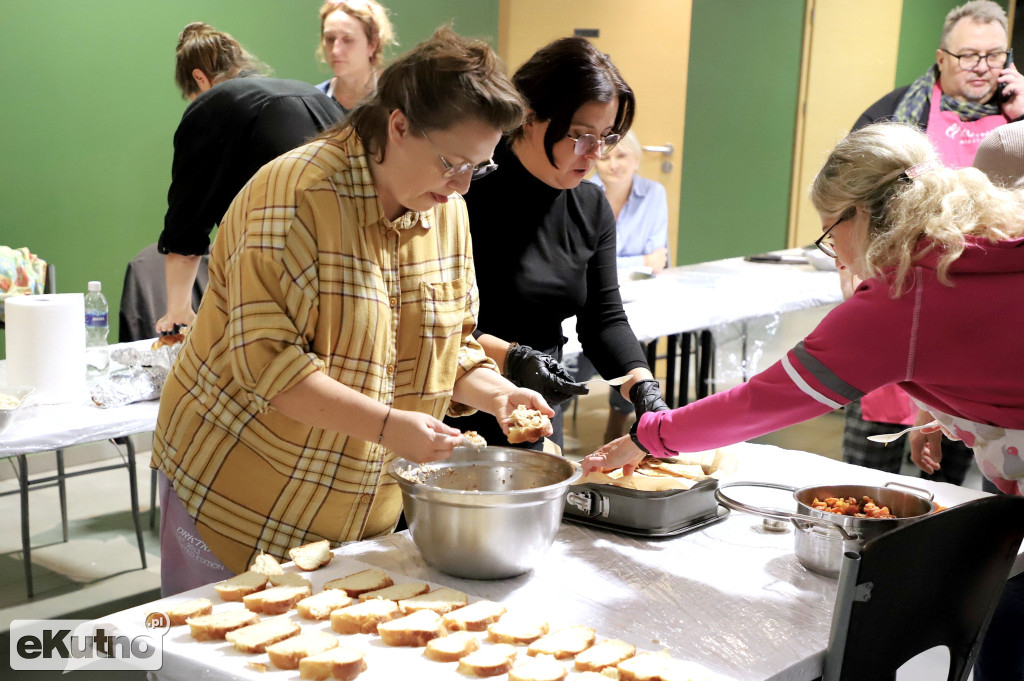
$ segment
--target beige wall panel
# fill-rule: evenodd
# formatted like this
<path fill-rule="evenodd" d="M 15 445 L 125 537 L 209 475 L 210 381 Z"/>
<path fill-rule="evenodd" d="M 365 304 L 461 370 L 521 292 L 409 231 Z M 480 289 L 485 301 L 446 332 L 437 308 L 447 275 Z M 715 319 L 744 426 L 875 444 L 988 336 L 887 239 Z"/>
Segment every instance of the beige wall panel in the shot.
<path fill-rule="evenodd" d="M 634 91 L 637 99 L 637 114 L 633 129 L 644 146 L 672 145 L 675 149 L 671 157 L 645 151 L 639 174 L 663 183 L 667 190 L 669 215 L 669 253 L 676 253 L 684 123 L 691 13 L 691 0 L 636 0 L 630 3 L 619 0 L 501 0 L 500 8 L 498 52 L 512 73 L 539 48 L 556 38 L 573 35 L 574 29 L 598 29 L 601 35 L 591 41 L 610 56 Z M 671 170 L 663 173 L 662 162 L 671 161 Z"/>
<path fill-rule="evenodd" d="M 808 12 L 809 26 L 805 32 L 801 100 L 803 104 L 798 120 L 789 243 L 791 247 L 811 244 L 821 233 L 820 219 L 807 197 L 807 189 L 828 152 L 867 107 L 894 87 L 902 10 L 902 2 L 898 0 L 808 0 L 813 10 Z"/>

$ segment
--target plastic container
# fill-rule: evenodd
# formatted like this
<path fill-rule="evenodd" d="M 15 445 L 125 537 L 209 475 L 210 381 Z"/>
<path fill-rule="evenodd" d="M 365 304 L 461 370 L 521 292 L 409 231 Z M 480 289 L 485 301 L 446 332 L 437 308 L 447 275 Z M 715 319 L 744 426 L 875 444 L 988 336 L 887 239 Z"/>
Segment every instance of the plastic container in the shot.
<path fill-rule="evenodd" d="M 105 373 L 109 365 L 109 355 L 107 345 L 107 339 L 109 331 L 108 314 L 109 310 L 108 303 L 101 289 L 101 281 L 89 281 L 88 286 L 88 292 L 85 297 L 86 355 L 87 374 L 92 377 Z"/>

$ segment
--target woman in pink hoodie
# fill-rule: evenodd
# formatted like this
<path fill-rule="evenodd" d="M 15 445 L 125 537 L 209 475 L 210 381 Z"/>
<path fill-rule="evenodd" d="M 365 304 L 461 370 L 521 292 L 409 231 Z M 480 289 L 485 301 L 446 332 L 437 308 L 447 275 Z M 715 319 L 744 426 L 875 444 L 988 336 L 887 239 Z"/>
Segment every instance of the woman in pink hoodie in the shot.
<path fill-rule="evenodd" d="M 862 280 L 851 298 L 831 311 L 819 325 L 773 366 L 737 387 L 674 410 L 645 413 L 634 425 L 631 433 L 608 444 L 584 459 L 584 472 L 624 467 L 628 472 L 648 453 L 656 457 L 711 449 L 743 441 L 827 413 L 884 385 L 899 384 L 922 411 L 918 423 L 938 420 L 944 433 L 972 447 L 983 474 L 1007 494 L 1024 493 L 1024 351 L 1024 307 L 1018 299 L 1024 285 L 1024 193 L 995 187 L 980 170 L 943 168 L 926 136 L 907 124 L 880 123 L 852 132 L 836 146 L 813 182 L 809 196 L 820 215 L 823 232 L 816 245 Z M 1022 678 L 1023 657 L 1018 644 L 1012 652 L 1003 646 L 996 674 L 980 676 L 976 667 L 975 678 Z M 936 447 L 918 442 L 911 455 L 924 470 L 938 468 L 941 456 Z M 1024 588 L 1012 608 L 1018 633 L 1024 624 Z M 979 656 L 979 667 L 995 651 L 986 645 Z"/>

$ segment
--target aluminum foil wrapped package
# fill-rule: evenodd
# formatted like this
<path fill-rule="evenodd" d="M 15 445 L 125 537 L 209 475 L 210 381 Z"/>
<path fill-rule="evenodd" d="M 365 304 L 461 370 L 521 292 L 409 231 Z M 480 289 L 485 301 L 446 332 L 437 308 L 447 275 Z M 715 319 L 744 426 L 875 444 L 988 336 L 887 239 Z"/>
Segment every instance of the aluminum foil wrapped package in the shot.
<path fill-rule="evenodd" d="M 162 346 L 154 350 L 142 350 L 132 347 L 126 347 L 113 350 L 110 354 L 111 360 L 127 367 L 151 367 L 158 366 L 170 369 L 182 345 L 180 343 L 170 346 Z"/>
<path fill-rule="evenodd" d="M 96 382 L 91 388 L 90 394 L 94 403 L 103 408 L 118 407 L 135 402 L 158 399 L 169 370 L 162 366 L 134 366 L 115 372 Z"/>

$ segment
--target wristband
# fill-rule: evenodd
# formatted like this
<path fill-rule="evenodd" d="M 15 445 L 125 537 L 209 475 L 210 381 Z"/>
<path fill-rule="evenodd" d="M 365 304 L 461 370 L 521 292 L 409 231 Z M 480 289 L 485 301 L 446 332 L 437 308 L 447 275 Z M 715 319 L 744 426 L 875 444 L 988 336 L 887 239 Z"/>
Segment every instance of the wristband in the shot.
<path fill-rule="evenodd" d="M 650 455 L 650 453 L 646 447 L 641 443 L 637 433 L 640 421 L 640 418 L 637 418 L 629 429 L 629 434 L 632 441 L 645 455 Z"/>

